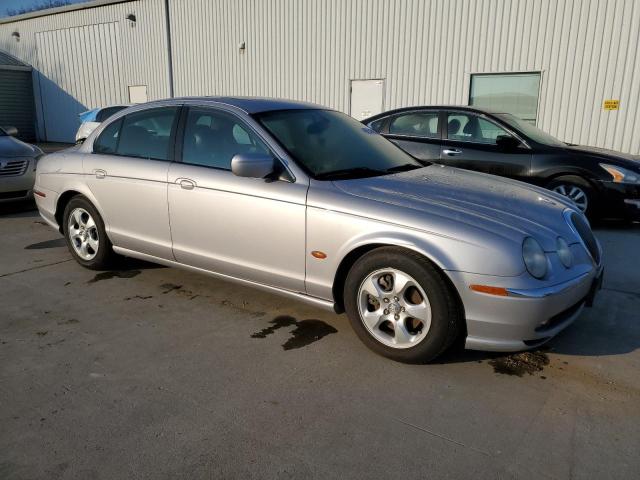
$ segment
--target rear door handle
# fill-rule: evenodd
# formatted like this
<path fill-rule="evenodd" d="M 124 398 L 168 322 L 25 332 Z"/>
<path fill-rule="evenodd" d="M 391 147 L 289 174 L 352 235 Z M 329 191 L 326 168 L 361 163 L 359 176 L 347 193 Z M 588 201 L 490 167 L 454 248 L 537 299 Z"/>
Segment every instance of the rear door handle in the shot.
<path fill-rule="evenodd" d="M 443 149 L 443 153 L 450 156 L 454 156 L 462 154 L 462 150 L 453 148 L 451 149 Z"/>
<path fill-rule="evenodd" d="M 107 174 L 108 173 L 104 170 L 100 169 L 95 169 L 94 172 L 96 178 L 101 179 L 105 178 Z"/>
<path fill-rule="evenodd" d="M 180 178 L 176 180 L 176 183 L 180 185 L 181 188 L 187 190 L 191 190 L 195 188 L 196 186 L 196 182 L 190 179 L 184 178 Z"/>

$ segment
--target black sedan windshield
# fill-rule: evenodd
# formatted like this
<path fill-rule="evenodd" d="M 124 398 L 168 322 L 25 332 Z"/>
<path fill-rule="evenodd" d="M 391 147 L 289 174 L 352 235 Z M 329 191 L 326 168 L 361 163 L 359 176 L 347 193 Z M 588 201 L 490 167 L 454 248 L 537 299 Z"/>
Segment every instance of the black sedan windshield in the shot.
<path fill-rule="evenodd" d="M 526 136 L 538 143 L 550 146 L 566 146 L 567 144 L 557 139 L 551 135 L 541 130 L 528 122 L 518 118 L 511 114 L 506 113 L 496 114 L 497 116 L 510 126 L 522 132 Z"/>
<path fill-rule="evenodd" d="M 423 165 L 368 127 L 346 115 L 335 111 L 308 109 L 265 112 L 256 116 L 257 120 L 266 128 L 297 162 L 309 172 L 314 178 L 323 179 L 355 178 L 381 175 L 419 168 Z"/>

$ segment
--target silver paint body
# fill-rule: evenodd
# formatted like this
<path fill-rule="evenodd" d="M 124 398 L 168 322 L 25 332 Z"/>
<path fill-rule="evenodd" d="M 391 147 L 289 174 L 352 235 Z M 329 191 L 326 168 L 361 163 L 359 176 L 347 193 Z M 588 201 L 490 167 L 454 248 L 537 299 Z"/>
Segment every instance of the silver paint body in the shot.
<path fill-rule="evenodd" d="M 528 348 L 523 341 L 551 337 L 577 318 L 579 311 L 544 334 L 534 331 L 540 323 L 583 300 L 602 267 L 595 264 L 562 213 L 574 206 L 559 195 L 537 187 L 489 175 L 433 165 L 413 171 L 363 179 L 319 181 L 309 177 L 249 114 L 260 111 L 299 108 L 323 108 L 307 104 L 261 99 L 215 98 L 184 98 L 137 106 L 121 111 L 102 125 L 80 146 L 42 158 L 35 184 L 47 197 L 36 199 L 42 217 L 57 229 L 56 210 L 60 196 L 69 190 L 83 194 L 94 204 L 104 220 L 109 237 L 118 253 L 173 266 L 179 266 L 248 284 L 330 308 L 335 307 L 333 289 L 339 265 L 351 251 L 373 245 L 395 245 L 418 252 L 436 264 L 450 280 L 463 303 L 466 320 L 468 348 L 507 351 Z M 233 172 L 175 163 L 91 153 L 93 142 L 107 124 L 132 111 L 164 105 L 186 105 L 211 106 L 234 114 L 268 144 L 294 180 L 273 181 L 235 176 Z M 522 257 L 522 241 L 532 235 L 546 250 L 552 269 L 544 280 L 535 279 L 527 272 Z M 568 269 L 561 264 L 555 252 L 557 236 L 565 237 L 573 251 L 574 265 Z M 510 289 L 515 295 L 502 297 L 471 291 L 472 283 Z M 310 254 L 317 249 L 328 254 L 326 259 L 317 259 Z M 191 188 L 184 188 L 180 182 L 186 178 L 195 183 Z"/>

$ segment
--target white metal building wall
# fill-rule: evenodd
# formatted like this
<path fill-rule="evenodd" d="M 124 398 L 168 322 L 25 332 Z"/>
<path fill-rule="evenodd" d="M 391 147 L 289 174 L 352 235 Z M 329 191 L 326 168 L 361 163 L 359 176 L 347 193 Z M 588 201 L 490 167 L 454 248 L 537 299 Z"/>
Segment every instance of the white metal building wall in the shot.
<path fill-rule="evenodd" d="M 385 82 L 385 109 L 414 104 L 467 104 L 471 73 L 540 71 L 542 75 L 537 126 L 567 141 L 640 153 L 640 23 L 640 0 L 169 0 L 176 95 L 235 94 L 277 96 L 317 102 L 348 112 L 350 79 L 384 78 Z M 35 33 L 100 23 L 118 22 L 121 48 L 119 99 L 126 100 L 127 85 L 148 84 L 149 100 L 169 95 L 166 31 L 164 0 L 138 0 L 0 24 L 0 48 L 36 67 Z M 94 77 L 83 76 L 65 79 L 98 88 L 117 88 L 104 85 Z M 603 111 L 602 102 L 606 99 L 620 99 L 619 111 Z M 138 26 L 131 29 L 124 17 L 135 12 Z M 21 31 L 20 43 L 10 36 L 15 29 Z M 237 46 L 245 41 L 244 54 Z"/>
<path fill-rule="evenodd" d="M 72 123 L 77 127 L 77 110 L 94 108 L 106 104 L 128 102 L 128 85 L 147 85 L 149 100 L 163 98 L 169 96 L 165 8 L 165 0 L 139 0 L 31 18 L 8 23 L 0 23 L 0 48 L 34 67 L 34 88 L 43 91 L 49 98 L 45 100 L 37 98 L 36 105 L 40 138 L 45 140 L 42 104 L 48 104 L 59 110 L 61 105 L 69 105 L 65 97 L 73 98 L 81 107 L 75 108 L 72 113 L 62 110 L 53 112 L 61 122 Z M 112 44 L 116 40 L 104 38 L 105 34 L 114 35 L 114 29 L 119 36 L 117 57 L 119 66 L 117 83 L 102 69 L 101 58 L 92 57 L 100 44 Z M 135 27 L 131 27 L 126 15 L 134 13 L 137 19 Z M 41 47 L 46 46 L 48 52 L 37 52 L 37 36 L 40 40 Z M 16 41 L 12 34 L 15 30 L 20 33 L 20 41 Z M 114 28 L 107 29 L 99 25 L 115 23 Z M 83 31 L 94 33 L 90 35 L 80 35 Z M 87 64 L 79 65 L 79 60 L 86 60 Z M 39 78 L 41 69 L 46 78 Z M 76 58 L 68 58 L 75 51 Z"/>
<path fill-rule="evenodd" d="M 349 112 L 349 79 L 385 78 L 385 109 L 421 104 L 467 104 L 471 73 L 541 71 L 542 75 L 537 126 L 566 141 L 640 153 L 640 38 L 640 0 L 197 0 L 171 0 L 170 7 L 176 95 L 234 94 L 276 96 L 312 101 Z M 619 111 L 603 111 L 602 104 L 604 99 L 620 99 Z M 243 40 L 247 45 L 243 54 L 238 47 Z"/>

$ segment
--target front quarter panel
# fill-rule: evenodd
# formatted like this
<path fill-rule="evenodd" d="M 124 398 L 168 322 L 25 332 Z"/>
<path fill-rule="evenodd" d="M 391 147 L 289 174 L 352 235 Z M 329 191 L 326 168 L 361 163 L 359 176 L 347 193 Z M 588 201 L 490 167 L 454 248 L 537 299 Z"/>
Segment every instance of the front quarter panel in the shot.
<path fill-rule="evenodd" d="M 404 209 L 373 201 L 343 194 L 329 186 L 327 182 L 320 186 L 314 181 L 315 186 L 310 189 L 308 199 L 307 219 L 306 286 L 308 294 L 325 299 L 332 299 L 332 289 L 338 267 L 346 256 L 357 248 L 370 245 L 394 245 L 413 250 L 427 257 L 443 270 L 461 271 L 502 276 L 516 276 L 522 274 L 525 270 L 521 254 L 521 245 L 481 231 L 473 233 L 470 227 L 441 217 L 425 218 L 410 218 L 416 215 Z M 320 251 L 328 255 L 323 260 L 310 255 L 314 251 Z"/>

